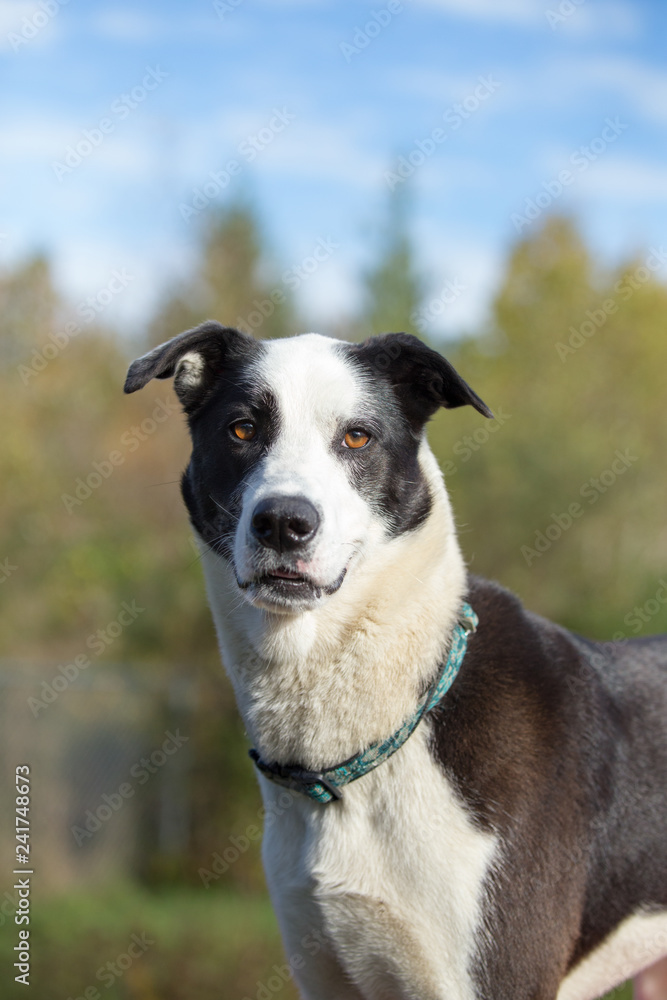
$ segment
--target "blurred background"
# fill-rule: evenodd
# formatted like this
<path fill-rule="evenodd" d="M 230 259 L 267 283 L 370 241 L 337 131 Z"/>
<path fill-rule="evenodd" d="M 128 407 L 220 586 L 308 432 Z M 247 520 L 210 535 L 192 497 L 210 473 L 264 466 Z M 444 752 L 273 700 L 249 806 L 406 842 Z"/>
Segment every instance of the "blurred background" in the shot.
<path fill-rule="evenodd" d="M 17 764 L 31 768 L 32 994 L 44 1000 L 104 996 L 116 1000 L 261 1000 L 296 997 L 265 891 L 259 858 L 260 802 L 244 736 L 220 662 L 178 482 L 188 454 L 187 434 L 169 383 L 154 383 L 135 397 L 121 395 L 127 363 L 145 349 L 210 316 L 266 338 L 313 330 L 354 340 L 385 330 L 413 331 L 447 355 L 497 415 L 490 423 L 472 411 L 443 412 L 431 422 L 430 439 L 447 478 L 469 567 L 517 591 L 529 607 L 591 637 L 619 639 L 667 630 L 667 491 L 665 391 L 667 337 L 666 7 L 655 0 L 379 0 L 375 3 L 291 0 L 223 0 L 190 4 L 6 0 L 0 3 L 2 185 L 0 191 L 0 382 L 5 420 L 0 446 L 4 500 L 0 514 L 0 654 L 2 777 L 0 967 L 3 999 L 26 994 L 14 981 L 14 775 Z"/>

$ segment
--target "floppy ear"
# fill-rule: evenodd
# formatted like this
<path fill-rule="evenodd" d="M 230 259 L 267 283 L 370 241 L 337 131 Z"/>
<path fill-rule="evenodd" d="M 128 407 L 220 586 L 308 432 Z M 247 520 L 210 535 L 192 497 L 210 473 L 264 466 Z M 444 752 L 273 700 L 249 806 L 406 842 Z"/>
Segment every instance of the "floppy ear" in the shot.
<path fill-rule="evenodd" d="M 215 321 L 209 320 L 191 330 L 187 331 L 158 346 L 132 363 L 129 368 L 124 387 L 126 394 L 142 388 L 153 378 L 165 379 L 174 376 L 174 387 L 186 413 L 191 414 L 203 403 L 215 386 L 224 369 L 237 360 L 244 359 L 261 350 L 259 344 L 251 337 L 233 328 L 225 327 Z"/>
<path fill-rule="evenodd" d="M 391 383 L 405 413 L 412 424 L 420 428 L 440 407 L 451 408 L 470 405 L 485 417 L 492 418 L 493 413 L 446 359 L 412 335 L 404 333 L 389 333 L 373 337 L 352 348 L 352 354 L 361 363 L 372 368 L 377 373 L 384 373 Z"/>

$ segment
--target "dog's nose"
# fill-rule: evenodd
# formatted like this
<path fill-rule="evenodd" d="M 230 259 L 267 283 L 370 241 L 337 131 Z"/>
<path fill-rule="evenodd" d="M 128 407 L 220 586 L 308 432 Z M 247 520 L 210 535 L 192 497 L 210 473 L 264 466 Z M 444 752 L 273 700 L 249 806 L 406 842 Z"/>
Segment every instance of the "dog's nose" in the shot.
<path fill-rule="evenodd" d="M 282 496 L 265 498 L 256 507 L 251 520 L 251 530 L 256 539 L 263 545 L 280 553 L 293 551 L 303 547 L 311 540 L 318 530 L 320 519 L 318 512 L 312 503 L 303 497 Z"/>

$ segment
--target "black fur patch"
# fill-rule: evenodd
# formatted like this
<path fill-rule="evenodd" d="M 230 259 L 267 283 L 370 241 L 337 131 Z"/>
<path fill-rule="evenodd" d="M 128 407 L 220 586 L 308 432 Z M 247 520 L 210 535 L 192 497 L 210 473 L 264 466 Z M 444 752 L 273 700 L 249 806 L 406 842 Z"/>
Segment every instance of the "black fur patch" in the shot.
<path fill-rule="evenodd" d="M 355 488 L 376 509 L 387 525 L 390 534 L 397 535 L 419 527 L 429 515 L 432 505 L 429 489 L 418 462 L 418 452 L 425 423 L 440 406 L 453 407 L 470 404 L 488 417 L 492 413 L 444 358 L 411 335 L 396 333 L 373 337 L 359 345 L 343 345 L 339 349 L 342 356 L 354 364 L 368 393 L 370 409 L 360 424 L 373 432 L 374 440 L 370 450 L 347 456 L 348 473 Z"/>
<path fill-rule="evenodd" d="M 370 381 L 361 367 L 358 373 L 364 382 L 368 398 L 367 407 L 356 422 L 339 427 L 336 444 L 352 426 L 360 426 L 371 433 L 371 442 L 366 448 L 358 450 L 336 449 L 352 485 L 384 521 L 389 534 L 393 536 L 418 528 L 430 514 L 432 503 L 429 489 L 418 462 L 418 456 L 421 434 L 417 434 L 408 421 L 391 387 L 385 379 Z M 339 350 L 345 358 L 350 354 L 346 345 Z"/>
<path fill-rule="evenodd" d="M 387 333 L 369 339 L 358 345 L 350 345 L 347 349 L 348 356 L 357 362 L 371 380 L 376 383 L 383 381 L 391 386 L 405 416 L 415 431 L 420 433 L 426 421 L 441 407 L 454 408 L 465 405 L 471 405 L 486 417 L 493 418 L 493 413 L 446 359 L 414 336 L 404 333 Z"/>
<path fill-rule="evenodd" d="M 477 633 L 471 637 L 461 672 L 445 700 L 433 712 L 433 752 L 481 828 L 497 832 L 502 850 L 486 886 L 484 920 L 486 931 L 474 970 L 481 1000 L 553 1000 L 563 977 L 622 921 L 643 906 L 667 909 L 667 661 L 667 637 L 615 646 L 583 642 L 563 629 L 523 610 L 519 600 L 495 584 L 471 577 L 468 599 L 481 620 Z"/>
<path fill-rule="evenodd" d="M 182 492 L 193 526 L 213 550 L 227 558 L 231 558 L 235 529 L 242 510 L 242 493 L 245 477 L 268 451 L 280 430 L 277 402 L 270 391 L 249 377 L 247 365 L 240 364 L 227 369 L 224 384 L 206 406 L 200 409 L 189 421 L 193 445 L 192 457 L 182 479 Z M 236 439 L 230 429 L 232 423 L 243 419 L 252 420 L 257 429 L 253 441 L 243 442 Z"/>

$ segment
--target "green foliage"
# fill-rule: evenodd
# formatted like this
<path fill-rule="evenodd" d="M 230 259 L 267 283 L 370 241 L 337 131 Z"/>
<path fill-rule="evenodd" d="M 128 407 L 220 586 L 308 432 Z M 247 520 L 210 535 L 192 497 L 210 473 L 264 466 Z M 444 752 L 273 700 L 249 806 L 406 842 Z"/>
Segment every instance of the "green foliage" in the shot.
<path fill-rule="evenodd" d="M 32 911 L 30 933 L 32 964 L 29 994 L 44 1000 L 84 997 L 86 989 L 99 991 L 95 1000 L 218 1000 L 222 997 L 255 999 L 260 984 L 269 982 L 276 973 L 273 967 L 286 968 L 275 917 L 266 896 L 233 895 L 215 890 L 170 890 L 154 895 L 130 885 L 40 900 Z M 4 971 L 3 1000 L 19 1000 L 27 991 L 8 974 L 15 957 L 12 950 L 18 939 L 16 926 L 10 921 L 0 928 L 0 964 Z M 298 1000 L 292 981 L 284 975 L 279 978 L 281 1000 Z"/>
<path fill-rule="evenodd" d="M 365 276 L 366 309 L 359 323 L 361 336 L 369 336 L 380 332 L 395 331 L 415 332 L 414 317 L 422 301 L 424 290 L 424 280 L 417 272 L 409 229 L 409 195 L 405 186 L 400 186 L 390 196 L 386 220 L 380 236 L 380 249 L 377 263 Z"/>
<path fill-rule="evenodd" d="M 609 273 L 597 272 L 571 221 L 556 218 L 515 248 L 495 304 L 493 326 L 479 337 L 454 346 L 448 356 L 499 417 L 488 423 L 475 412 L 441 412 L 431 428 L 431 439 L 446 476 L 461 529 L 461 541 L 472 570 L 497 579 L 519 592 L 530 607 L 578 630 L 604 639 L 620 631 L 628 637 L 667 629 L 667 607 L 663 603 L 646 622 L 632 610 L 654 600 L 667 566 L 665 431 L 663 408 L 667 347 L 663 318 L 667 304 L 667 291 L 638 260 Z M 574 504 L 577 516 L 567 513 Z"/>
<path fill-rule="evenodd" d="M 195 275 L 183 280 L 168 297 L 151 325 L 151 343 L 164 341 L 208 318 L 215 318 L 223 323 L 263 337 L 292 336 L 298 329 L 290 290 L 278 278 L 278 273 L 263 242 L 260 226 L 253 209 L 242 201 L 218 209 L 207 220 L 201 234 L 201 252 Z"/>

